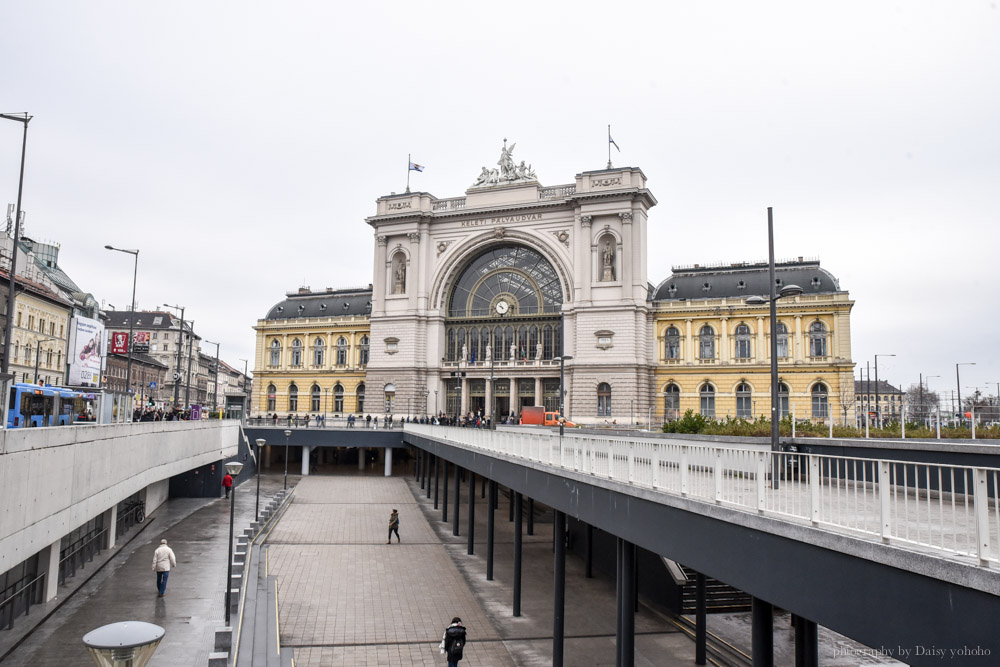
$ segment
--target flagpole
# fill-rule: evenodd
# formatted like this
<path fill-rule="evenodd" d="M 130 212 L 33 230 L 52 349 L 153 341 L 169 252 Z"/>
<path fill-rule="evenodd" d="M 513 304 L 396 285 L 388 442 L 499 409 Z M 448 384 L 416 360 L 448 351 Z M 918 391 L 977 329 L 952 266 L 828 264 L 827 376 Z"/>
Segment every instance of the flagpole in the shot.
<path fill-rule="evenodd" d="M 411 154 L 408 154 L 407 178 L 406 193 L 410 193 L 410 187 L 409 183 L 410 175 Z"/>
<path fill-rule="evenodd" d="M 610 148 L 611 142 L 610 127 L 610 123 L 608 126 L 608 158 L 607 169 L 611 169 L 612 167 Z"/>

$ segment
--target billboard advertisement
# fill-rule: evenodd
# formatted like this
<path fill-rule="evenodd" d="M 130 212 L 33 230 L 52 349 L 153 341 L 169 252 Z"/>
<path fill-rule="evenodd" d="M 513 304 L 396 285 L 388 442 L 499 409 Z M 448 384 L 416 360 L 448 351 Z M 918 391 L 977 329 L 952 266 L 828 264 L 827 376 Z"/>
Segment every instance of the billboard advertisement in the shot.
<path fill-rule="evenodd" d="M 119 354 L 124 355 L 128 353 L 128 332 L 112 332 L 111 337 L 110 352 L 113 354 Z"/>
<path fill-rule="evenodd" d="M 98 320 L 82 317 L 76 317 L 71 321 L 69 346 L 70 350 L 68 383 L 73 386 L 99 386 L 100 382 L 105 331 L 103 324 Z"/>
<path fill-rule="evenodd" d="M 147 331 L 134 332 L 133 349 L 133 353 L 148 353 L 150 348 L 150 333 Z"/>

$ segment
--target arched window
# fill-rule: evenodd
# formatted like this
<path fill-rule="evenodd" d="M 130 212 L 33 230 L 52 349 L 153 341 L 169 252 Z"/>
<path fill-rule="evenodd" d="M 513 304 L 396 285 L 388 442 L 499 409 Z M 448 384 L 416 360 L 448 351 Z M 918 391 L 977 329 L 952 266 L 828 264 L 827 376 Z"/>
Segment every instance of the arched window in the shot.
<path fill-rule="evenodd" d="M 358 386 L 356 390 L 357 410 L 360 413 L 364 412 L 365 392 L 365 384 L 361 382 Z"/>
<path fill-rule="evenodd" d="M 385 413 L 390 415 L 394 413 L 394 406 L 396 389 L 394 384 L 389 383 L 384 387 L 384 401 Z"/>
<path fill-rule="evenodd" d="M 313 384 L 311 391 L 311 412 L 321 412 L 321 390 L 318 384 Z"/>
<path fill-rule="evenodd" d="M 700 388 L 700 413 L 704 416 L 710 418 L 715 418 L 715 389 L 711 384 L 707 383 Z"/>
<path fill-rule="evenodd" d="M 270 347 L 270 361 L 269 366 L 276 367 L 280 365 L 280 359 L 281 345 L 278 340 L 272 340 Z"/>
<path fill-rule="evenodd" d="M 342 385 L 338 383 L 334 387 L 333 391 L 334 395 L 334 403 L 333 408 L 335 413 L 342 413 L 344 410 L 344 389 Z"/>
<path fill-rule="evenodd" d="M 369 337 L 366 335 L 360 339 L 360 352 L 359 361 L 361 366 L 366 366 L 369 362 Z"/>
<path fill-rule="evenodd" d="M 676 360 L 680 359 L 680 332 L 676 327 L 672 326 L 667 329 L 665 336 L 665 359 L 670 360 Z"/>
<path fill-rule="evenodd" d="M 336 362 L 337 366 L 347 365 L 347 340 L 343 337 L 339 337 L 337 341 Z"/>
<path fill-rule="evenodd" d="M 827 356 L 827 331 L 825 326 L 821 321 L 816 321 L 810 327 L 810 356 L 815 357 L 823 357 Z"/>
<path fill-rule="evenodd" d="M 678 386 L 672 383 L 667 386 L 665 390 L 664 406 L 665 410 L 665 420 L 675 420 L 679 418 L 680 400 L 680 390 Z"/>
<path fill-rule="evenodd" d="M 736 415 L 738 418 L 749 419 L 753 419 L 753 406 L 751 387 L 745 383 L 740 383 L 736 389 Z"/>
<path fill-rule="evenodd" d="M 611 416 L 611 388 L 609 383 L 599 383 L 597 390 L 597 404 L 598 416 Z"/>
<path fill-rule="evenodd" d="M 289 387 L 289 411 L 294 412 L 298 411 L 298 388 L 293 382 Z"/>
<path fill-rule="evenodd" d="M 321 338 L 317 337 L 314 342 L 314 358 L 313 362 L 314 366 L 320 367 L 324 365 L 324 361 L 325 343 Z"/>
<path fill-rule="evenodd" d="M 789 356 L 789 345 L 788 330 L 785 324 L 780 321 L 777 325 L 777 356 L 781 359 L 787 359 Z"/>
<path fill-rule="evenodd" d="M 699 359 L 715 359 L 715 333 L 713 328 L 708 325 L 704 325 L 699 332 Z"/>
<path fill-rule="evenodd" d="M 789 416 L 790 415 L 789 400 L 789 387 L 784 383 L 780 381 L 778 389 L 779 420 Z"/>
<path fill-rule="evenodd" d="M 291 365 L 294 367 L 298 367 L 302 365 L 302 342 L 298 339 L 294 339 L 291 348 Z"/>
<path fill-rule="evenodd" d="M 267 411 L 272 412 L 276 411 L 276 388 L 274 384 L 269 384 L 267 388 Z"/>
<path fill-rule="evenodd" d="M 13 351 L 13 359 L 18 359 L 19 351 L 19 341 L 15 341 Z"/>
<path fill-rule="evenodd" d="M 735 359 L 751 359 L 751 332 L 749 326 L 745 324 L 739 324 L 735 330 Z"/>
<path fill-rule="evenodd" d="M 812 405 L 812 418 L 824 419 L 829 416 L 828 393 L 827 387 L 823 383 L 818 383 L 813 386 L 811 393 Z"/>

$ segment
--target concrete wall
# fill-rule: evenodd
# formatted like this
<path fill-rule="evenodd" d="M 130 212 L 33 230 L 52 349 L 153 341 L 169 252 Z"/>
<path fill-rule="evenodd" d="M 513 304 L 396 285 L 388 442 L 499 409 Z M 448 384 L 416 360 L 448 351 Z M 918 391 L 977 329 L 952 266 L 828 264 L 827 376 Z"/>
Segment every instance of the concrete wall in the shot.
<path fill-rule="evenodd" d="M 159 422 L 8 430 L 0 431 L 0 573 L 51 544 L 75 528 L 132 494 L 194 467 L 225 459 L 236 454 L 239 422 Z M 147 493 L 147 499 L 162 503 L 165 491 L 158 485 Z"/>

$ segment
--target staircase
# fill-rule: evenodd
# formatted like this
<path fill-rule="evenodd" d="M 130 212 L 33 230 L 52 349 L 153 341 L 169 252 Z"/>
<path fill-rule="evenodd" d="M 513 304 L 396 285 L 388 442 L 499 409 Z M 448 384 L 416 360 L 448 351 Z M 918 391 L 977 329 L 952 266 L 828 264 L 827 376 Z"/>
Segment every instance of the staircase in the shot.
<path fill-rule="evenodd" d="M 751 596 L 748 594 L 718 580 L 706 576 L 706 601 L 707 613 L 734 613 L 751 611 Z M 682 614 L 696 614 L 697 594 L 696 571 L 682 565 L 680 565 L 687 579 L 686 583 L 682 584 Z"/>

